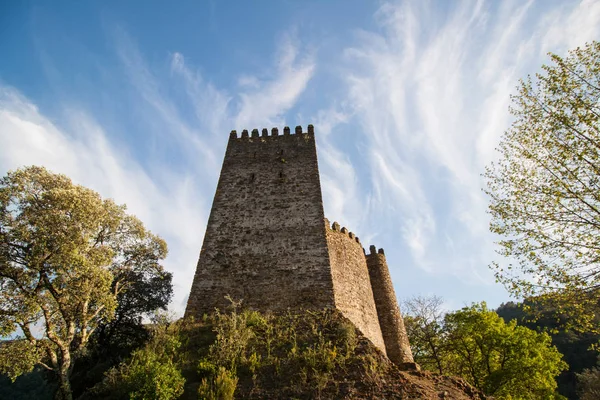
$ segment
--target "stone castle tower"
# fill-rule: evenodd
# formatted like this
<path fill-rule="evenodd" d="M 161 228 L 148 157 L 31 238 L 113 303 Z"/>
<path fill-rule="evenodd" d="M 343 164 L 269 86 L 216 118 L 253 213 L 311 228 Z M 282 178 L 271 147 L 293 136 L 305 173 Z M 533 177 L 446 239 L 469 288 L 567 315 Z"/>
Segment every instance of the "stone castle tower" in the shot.
<path fill-rule="evenodd" d="M 366 255 L 358 237 L 336 222 L 330 225 L 324 214 L 313 125 L 309 125 L 306 133 L 298 125 L 293 135 L 286 126 L 281 136 L 275 127 L 269 136 L 267 129 L 242 132 L 239 138 L 235 130 L 231 132 L 186 310 L 186 316 L 199 316 L 230 305 L 225 296 L 242 300 L 245 306 L 256 310 L 277 312 L 287 310 L 336 308 L 396 364 L 408 367 L 414 363 L 383 250 L 370 245 L 370 252 Z"/>

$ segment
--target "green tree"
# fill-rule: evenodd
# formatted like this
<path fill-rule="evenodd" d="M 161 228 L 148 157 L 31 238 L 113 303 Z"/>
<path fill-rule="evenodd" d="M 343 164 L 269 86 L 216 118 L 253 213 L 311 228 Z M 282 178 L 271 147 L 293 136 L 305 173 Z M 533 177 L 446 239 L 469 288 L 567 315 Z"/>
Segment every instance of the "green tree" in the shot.
<path fill-rule="evenodd" d="M 600 43 L 595 41 L 572 51 L 564 58 L 550 53 L 552 64 L 542 66 L 543 72 L 520 82 L 517 94 L 512 97 L 511 112 L 515 120 L 502 137 L 499 147 L 499 160 L 488 167 L 484 175 L 487 180 L 487 192 L 490 197 L 491 231 L 501 236 L 499 253 L 512 261 L 508 264 L 493 263 L 497 280 L 503 283 L 512 294 L 518 297 L 538 296 L 538 301 L 546 301 L 564 315 L 571 316 L 569 327 L 585 330 L 598 327 L 593 323 L 600 285 L 600 176 Z"/>
<path fill-rule="evenodd" d="M 562 356 L 551 343 L 551 338 L 545 333 L 538 333 L 525 327 L 518 326 L 514 320 L 507 324 L 495 312 L 488 310 L 485 303 L 480 303 L 445 315 L 445 330 L 447 373 L 461 376 L 485 393 L 499 399 L 546 399 L 560 397 L 555 393 L 557 385 L 555 378 L 561 371 L 567 368 L 567 364 L 561 360 Z"/>
<path fill-rule="evenodd" d="M 127 290 L 119 292 L 116 299 L 118 304 L 112 319 L 102 321 L 90 338 L 85 354 L 77 360 L 71 376 L 72 390 L 75 398 L 101 381 L 105 372 L 131 355 L 133 351 L 143 346 L 150 338 L 150 331 L 143 323 L 143 317 L 153 319 L 157 310 L 166 310 L 171 299 L 173 291 L 172 284 L 172 274 L 161 269 L 121 270 L 113 279 L 113 290 L 117 283 L 127 285 Z"/>
<path fill-rule="evenodd" d="M 162 273 L 159 261 L 167 255 L 167 247 L 163 240 L 147 231 L 138 219 L 125 213 L 125 207 L 117 205 L 111 200 L 104 200 L 94 191 L 72 183 L 66 176 L 54 174 L 41 167 L 28 167 L 8 173 L 0 182 L 0 334 L 5 336 L 20 332 L 22 338 L 3 343 L 0 347 L 0 370 L 13 378 L 32 369 L 37 364 L 57 373 L 59 381 L 59 391 L 64 399 L 71 399 L 70 376 L 74 360 L 85 348 L 92 334 L 102 322 L 111 320 L 117 307 L 118 296 L 128 290 L 131 281 L 126 278 L 129 273 Z M 35 335 L 35 324 L 43 328 L 43 335 Z"/>
<path fill-rule="evenodd" d="M 539 304 L 533 299 L 525 299 L 523 303 L 509 302 L 501 305 L 495 312 L 507 322 L 515 319 L 518 324 L 537 331 L 548 332 L 552 339 L 552 343 L 562 355 L 569 366 L 568 370 L 563 371 L 556 379 L 559 393 L 570 399 L 577 399 L 577 374 L 582 373 L 586 369 L 595 368 L 597 360 L 597 352 L 590 347 L 600 342 L 600 334 L 592 332 L 578 332 L 573 330 L 567 331 L 556 329 L 561 324 L 556 319 L 554 310 L 548 310 L 544 304 Z"/>

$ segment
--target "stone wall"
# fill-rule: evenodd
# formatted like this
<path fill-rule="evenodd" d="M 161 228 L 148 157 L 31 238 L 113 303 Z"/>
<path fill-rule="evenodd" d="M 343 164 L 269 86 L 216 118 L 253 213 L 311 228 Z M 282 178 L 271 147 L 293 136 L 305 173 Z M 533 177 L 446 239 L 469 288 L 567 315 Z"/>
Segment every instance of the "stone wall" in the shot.
<path fill-rule="evenodd" d="M 403 320 L 393 286 L 383 249 L 376 250 L 376 246 L 370 246 L 370 253 L 366 257 L 375 302 L 379 319 L 379 323 L 385 344 L 387 356 L 393 362 L 402 367 L 414 367 L 414 362 Z"/>
<path fill-rule="evenodd" d="M 343 228 L 335 221 L 330 228 L 328 219 L 325 220 L 328 247 L 332 273 L 336 308 L 340 310 L 355 326 L 383 352 L 386 352 L 385 346 L 380 328 L 364 251 L 357 236 Z"/>
<path fill-rule="evenodd" d="M 200 316 L 217 308 L 227 307 L 226 295 L 243 302 L 244 306 L 265 311 L 278 311 L 308 308 L 318 309 L 334 307 L 333 285 L 325 232 L 323 208 L 313 127 L 309 125 L 307 133 L 297 126 L 293 135 L 286 126 L 282 136 L 275 127 L 269 136 L 268 130 L 253 130 L 250 135 L 245 129 L 239 138 L 235 130 L 231 132 L 186 311 L 186 315 Z"/>

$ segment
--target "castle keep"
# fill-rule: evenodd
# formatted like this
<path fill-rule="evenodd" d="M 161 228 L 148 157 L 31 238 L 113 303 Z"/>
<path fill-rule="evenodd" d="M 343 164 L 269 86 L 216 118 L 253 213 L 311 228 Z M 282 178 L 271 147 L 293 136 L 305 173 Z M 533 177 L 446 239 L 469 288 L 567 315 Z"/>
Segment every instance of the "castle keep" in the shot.
<path fill-rule="evenodd" d="M 365 252 L 359 238 L 335 222 L 330 225 L 324 214 L 313 125 L 309 125 L 306 133 L 299 125 L 292 134 L 287 126 L 280 135 L 278 129 L 243 131 L 239 138 L 235 130 L 231 132 L 186 310 L 186 316 L 199 316 L 228 306 L 227 294 L 234 299 L 241 299 L 246 307 L 258 310 L 275 312 L 288 310 L 336 308 L 397 365 L 408 365 L 413 359 L 383 250 L 370 246 L 369 255 Z"/>

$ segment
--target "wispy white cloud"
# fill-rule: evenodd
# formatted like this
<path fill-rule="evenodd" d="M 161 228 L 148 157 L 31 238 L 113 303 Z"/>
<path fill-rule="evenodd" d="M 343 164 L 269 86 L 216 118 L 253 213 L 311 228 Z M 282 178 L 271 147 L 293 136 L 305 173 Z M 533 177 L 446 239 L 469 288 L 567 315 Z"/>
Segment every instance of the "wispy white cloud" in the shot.
<path fill-rule="evenodd" d="M 223 133 L 225 128 L 234 126 L 238 129 L 251 129 L 258 127 L 284 125 L 286 113 L 294 106 L 313 76 L 315 68 L 314 55 L 309 50 L 300 55 L 301 48 L 299 42 L 291 37 L 284 35 L 271 65 L 266 65 L 264 70 L 254 73 L 242 72 L 234 83 L 238 84 L 232 95 L 226 95 L 224 91 L 216 89 L 212 84 L 203 82 L 202 76 L 186 63 L 184 56 L 179 53 L 172 54 L 171 69 L 182 81 L 191 101 L 194 105 L 199 121 L 211 120 L 210 129 Z"/>
<path fill-rule="evenodd" d="M 332 222 L 337 221 L 342 224 L 347 223 L 353 223 L 347 226 L 349 230 L 359 232 L 364 218 L 361 187 L 359 187 L 355 169 L 349 157 L 330 140 L 329 136 L 333 129 L 341 129 L 347 123 L 351 116 L 347 113 L 333 108 L 320 111 L 312 122 L 319 128 L 316 136 L 319 159 L 319 168 L 326 215 Z"/>
<path fill-rule="evenodd" d="M 490 284 L 494 281 L 485 267 L 493 257 L 493 238 L 488 232 L 487 200 L 481 190 L 484 184 L 480 175 L 485 167 L 495 156 L 494 149 L 502 133 L 510 124 L 508 105 L 519 77 L 538 70 L 545 61 L 544 54 L 548 51 L 563 51 L 598 37 L 600 22 L 599 2 L 586 1 L 559 4 L 556 10 L 540 10 L 541 3 L 510 1 L 495 4 L 479 1 L 464 1 L 443 14 L 431 3 L 385 2 L 374 15 L 378 31 L 357 31 L 355 42 L 344 50 L 346 62 L 344 72 L 347 94 L 345 104 L 358 128 L 356 134 L 368 149 L 367 165 L 358 166 L 370 170 L 370 180 L 363 179 L 360 184 L 369 185 L 371 195 L 362 198 L 362 205 L 378 216 L 369 229 L 382 230 L 382 222 L 394 217 L 396 226 L 386 225 L 385 235 L 400 236 L 411 254 L 412 262 L 432 274 L 453 275 L 462 280 Z M 344 126 L 332 129 L 331 137 L 343 136 Z M 348 162 L 356 167 L 361 162 L 355 157 Z M 330 138 L 331 142 L 343 147 L 343 143 Z"/>
<path fill-rule="evenodd" d="M 227 103 L 224 95 L 215 91 L 211 85 L 205 85 L 207 95 L 198 96 L 200 82 L 191 72 L 183 76 L 186 80 L 186 89 L 195 103 L 214 101 L 214 115 L 203 114 L 199 117 L 211 117 L 208 121 L 201 119 L 200 122 L 206 122 L 204 126 L 191 122 L 183 116 L 178 103 L 170 99 L 167 89 L 172 82 L 161 80 L 152 72 L 140 53 L 134 40 L 122 28 L 115 28 L 114 35 L 115 48 L 130 83 L 136 91 L 135 95 L 143 102 L 135 106 L 142 109 L 141 114 L 147 116 L 152 116 L 153 124 L 147 124 L 155 128 L 153 133 L 158 136 L 160 140 L 172 142 L 176 140 L 179 148 L 187 152 L 189 156 L 193 154 L 201 156 L 214 167 L 218 167 L 219 163 L 215 156 L 213 142 L 207 137 L 206 130 L 213 127 L 215 117 L 218 121 L 224 115 L 219 107 Z M 182 55 L 176 52 L 173 56 L 172 67 L 176 71 L 185 73 Z"/>
<path fill-rule="evenodd" d="M 197 122 L 202 124 L 205 129 L 204 135 L 212 138 L 222 136 L 224 132 L 227 132 L 227 122 L 229 118 L 229 105 L 232 99 L 225 90 L 220 90 L 211 83 L 205 81 L 199 72 L 194 70 L 186 65 L 184 55 L 177 52 L 171 56 L 171 70 L 177 77 L 181 79 L 184 89 L 193 107 Z"/>
<path fill-rule="evenodd" d="M 582 0 L 577 2 L 569 2 L 563 3 L 543 16 L 539 24 L 538 31 L 540 35 L 540 42 L 539 51 L 542 55 L 549 51 L 561 53 L 569 49 L 581 46 L 587 41 L 597 40 L 600 32 L 600 3 L 596 0 Z"/>
<path fill-rule="evenodd" d="M 284 36 L 274 60 L 275 67 L 268 71 L 271 79 L 261 79 L 257 76 L 244 75 L 238 96 L 239 103 L 235 123 L 237 127 L 281 126 L 285 121 L 284 115 L 296 102 L 307 86 L 315 71 L 315 63 L 313 54 L 309 50 L 301 55 L 298 43 L 289 36 Z"/>

